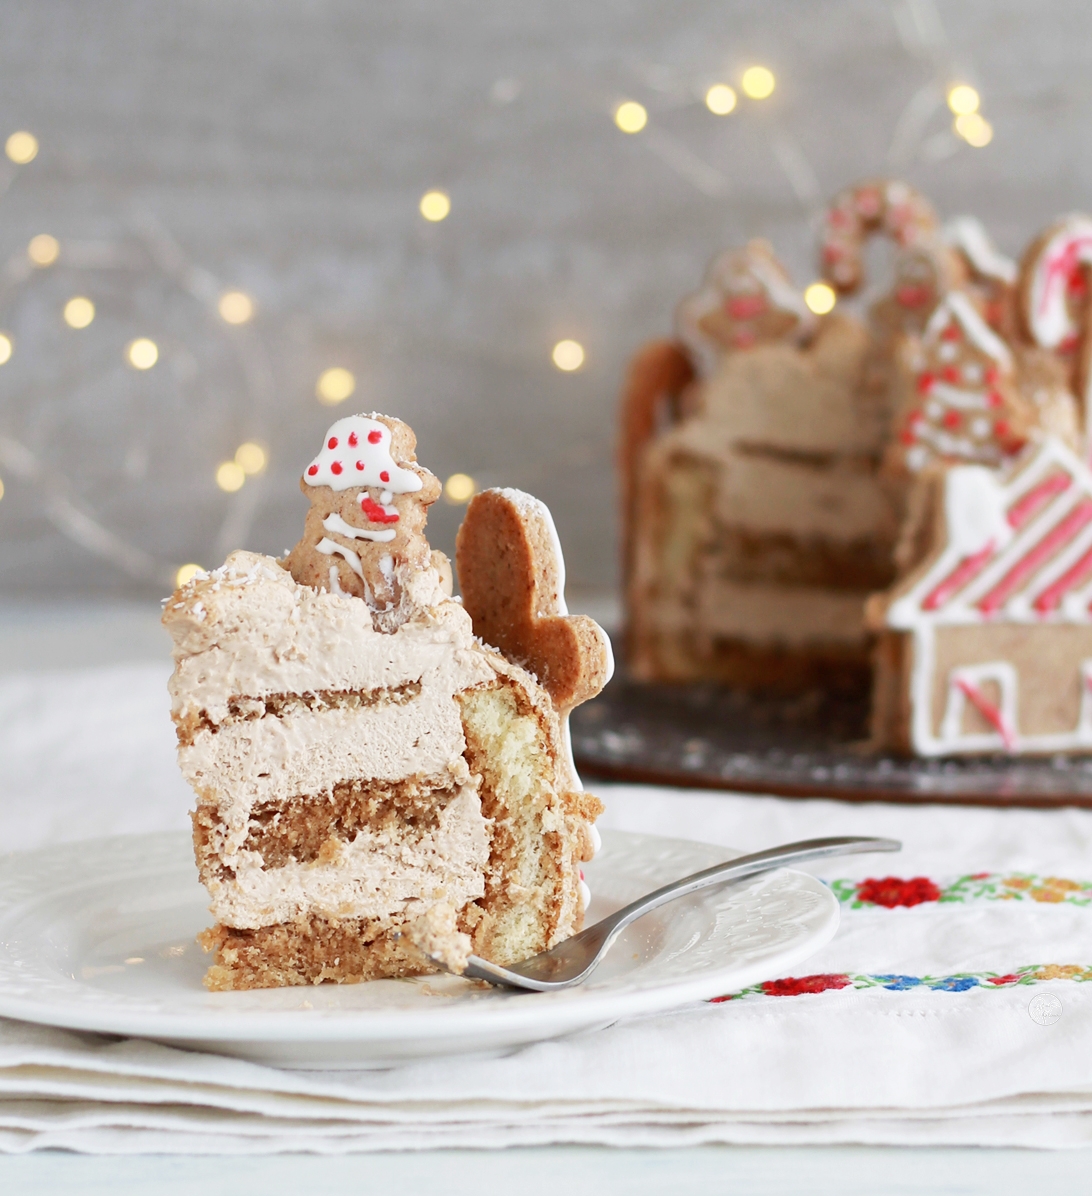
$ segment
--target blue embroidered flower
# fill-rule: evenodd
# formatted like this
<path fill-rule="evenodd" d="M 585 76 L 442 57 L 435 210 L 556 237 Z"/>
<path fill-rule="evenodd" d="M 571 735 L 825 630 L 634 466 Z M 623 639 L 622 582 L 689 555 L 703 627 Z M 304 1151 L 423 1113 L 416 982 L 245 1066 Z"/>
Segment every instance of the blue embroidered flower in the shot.
<path fill-rule="evenodd" d="M 932 990 L 955 992 L 961 992 L 980 985 L 980 980 L 972 976 L 949 976 L 929 985 Z"/>
<path fill-rule="evenodd" d="M 882 983 L 884 988 L 894 991 L 903 991 L 923 984 L 922 978 L 906 975 L 878 975 L 873 978 Z"/>

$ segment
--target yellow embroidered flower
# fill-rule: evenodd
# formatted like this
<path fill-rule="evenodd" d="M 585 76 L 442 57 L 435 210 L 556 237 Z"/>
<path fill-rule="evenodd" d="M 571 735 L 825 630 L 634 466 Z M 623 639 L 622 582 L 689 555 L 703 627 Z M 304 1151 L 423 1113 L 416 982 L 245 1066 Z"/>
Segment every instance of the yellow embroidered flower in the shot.
<path fill-rule="evenodd" d="M 1021 877 L 1012 877 L 1006 879 L 1002 882 L 1006 887 L 1021 890 L 1025 890 L 1031 887 L 1031 880 Z"/>
<path fill-rule="evenodd" d="M 1083 973 L 1085 969 L 1077 965 L 1048 965 L 1032 973 L 1033 978 L 1039 980 L 1062 979 L 1071 979 Z"/>
<path fill-rule="evenodd" d="M 1080 890 L 1082 886 L 1076 882 L 1065 878 L 1051 877 L 1046 877 L 1043 882 L 1044 886 L 1055 889 L 1071 892 Z"/>
<path fill-rule="evenodd" d="M 1045 903 L 1059 903 L 1065 901 L 1065 892 L 1052 888 L 1035 888 L 1030 891 L 1030 895 L 1035 901 Z"/>

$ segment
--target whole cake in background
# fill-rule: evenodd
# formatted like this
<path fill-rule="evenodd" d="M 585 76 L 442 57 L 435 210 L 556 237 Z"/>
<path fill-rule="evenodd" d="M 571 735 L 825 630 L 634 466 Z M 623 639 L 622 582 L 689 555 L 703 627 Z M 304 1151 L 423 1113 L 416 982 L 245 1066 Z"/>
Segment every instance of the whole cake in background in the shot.
<path fill-rule="evenodd" d="M 608 638 L 590 619 L 565 614 L 563 561 L 547 508 L 518 491 L 488 491 L 472 500 L 460 536 L 460 576 L 466 604 L 452 599 L 452 570 L 423 535 L 428 506 L 441 492 L 438 480 L 416 462 L 414 433 L 399 420 L 373 413 L 336 421 L 300 482 L 310 502 L 303 537 L 284 561 L 240 550 L 212 574 L 199 574 L 169 598 L 162 618 L 174 641 L 175 669 L 170 684 L 180 766 L 198 799 L 193 818 L 196 859 L 216 923 L 201 939 L 215 958 L 204 983 L 214 990 L 365 980 L 435 971 L 430 955 L 457 971 L 470 951 L 505 965 L 555 945 L 580 928 L 589 895 L 579 867 L 596 850 L 599 801 L 582 790 L 568 747 L 567 712 L 605 685 L 612 667 Z"/>
<path fill-rule="evenodd" d="M 1075 650 L 1088 614 L 1075 596 L 1092 570 L 1092 528 L 1083 524 L 1092 348 L 1088 328 L 1092 219 L 1074 215 L 1057 222 L 1032 242 L 1019 268 L 995 248 L 978 220 L 964 216 L 942 226 L 928 200 L 900 181 L 868 180 L 839 192 L 828 209 L 820 239 L 820 269 L 839 296 L 852 296 L 864 286 L 865 241 L 878 234 L 894 244 L 891 283 L 859 318 L 841 309 L 814 316 L 764 241 L 717 258 L 701 291 L 678 307 L 676 339 L 649 344 L 635 357 L 622 395 L 620 464 L 624 525 L 627 665 L 633 678 L 651 681 L 718 681 L 747 690 L 783 693 L 874 688 L 873 736 L 877 746 L 926 755 L 999 750 L 1012 752 L 1089 749 L 1082 675 L 1070 660 L 1055 679 L 1068 696 L 1052 705 L 1045 693 L 1064 642 Z M 1011 496 L 1005 528 L 978 543 L 953 506 L 972 493 Z M 1044 469 L 1061 489 L 1030 515 L 1018 492 Z M 927 609 L 906 620 L 927 578 Z M 1066 624 L 1049 642 L 1044 627 Z"/>

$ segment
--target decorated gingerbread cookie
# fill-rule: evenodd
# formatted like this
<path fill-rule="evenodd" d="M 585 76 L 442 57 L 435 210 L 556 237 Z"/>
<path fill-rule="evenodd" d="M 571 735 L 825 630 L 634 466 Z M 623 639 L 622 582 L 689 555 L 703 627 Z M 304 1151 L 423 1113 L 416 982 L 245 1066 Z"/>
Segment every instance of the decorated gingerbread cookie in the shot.
<path fill-rule="evenodd" d="M 1016 286 L 1018 267 L 1016 263 L 997 249 L 982 223 L 973 216 L 960 216 L 945 223 L 941 236 L 945 244 L 958 255 L 967 276 L 961 286 L 970 293 L 987 324 L 1008 342 L 1016 335 Z"/>
<path fill-rule="evenodd" d="M 477 637 L 535 675 L 562 715 L 600 692 L 612 674 L 613 662 L 609 638 L 590 617 L 568 615 L 564 597 L 564 566 L 556 531 L 547 506 L 531 496 L 515 489 L 490 489 L 473 497 L 457 536 L 456 565 L 464 607 L 470 615 Z"/>
<path fill-rule="evenodd" d="M 1031 243 L 1021 262 L 1018 283 L 1018 311 L 1023 332 L 1031 343 L 1056 355 L 1066 367 L 1072 389 L 1080 405 L 1083 421 L 1087 424 L 1089 412 L 1089 389 L 1092 384 L 1092 337 L 1089 333 L 1092 305 L 1089 301 L 1089 279 L 1092 268 L 1092 217 L 1074 214 L 1057 221 Z"/>
<path fill-rule="evenodd" d="M 679 304 L 676 320 L 680 339 L 697 355 L 749 349 L 761 344 L 805 339 L 814 331 L 816 320 L 768 243 L 762 240 L 751 240 L 743 249 L 726 252 L 713 261 L 701 290 Z"/>
<path fill-rule="evenodd" d="M 415 462 L 415 436 L 409 426 L 395 418 L 374 414 L 349 416 L 334 423 L 327 432 L 319 455 L 307 466 L 299 486 L 311 501 L 302 538 L 283 562 L 298 583 L 362 598 L 370 605 L 386 631 L 395 629 L 408 574 L 434 564 L 424 532 L 428 507 L 440 496 L 440 480 Z"/>
<path fill-rule="evenodd" d="M 938 223 L 934 209 L 925 197 L 907 184 L 897 180 L 873 179 L 838 192 L 827 211 L 821 242 L 821 259 L 824 276 L 837 291 L 847 295 L 856 292 L 864 282 L 864 244 L 870 236 L 878 234 L 889 237 L 899 248 L 907 249 L 936 234 Z"/>
<path fill-rule="evenodd" d="M 903 365 L 908 383 L 896 439 L 887 454 L 887 465 L 898 473 L 916 475 L 930 465 L 972 462 L 995 466 L 1020 449 L 1037 422 L 1035 410 L 1021 395 L 1017 385 L 1015 360 L 1007 345 L 989 328 L 966 293 L 953 290 L 939 303 L 919 341 L 910 341 L 903 349 Z"/>

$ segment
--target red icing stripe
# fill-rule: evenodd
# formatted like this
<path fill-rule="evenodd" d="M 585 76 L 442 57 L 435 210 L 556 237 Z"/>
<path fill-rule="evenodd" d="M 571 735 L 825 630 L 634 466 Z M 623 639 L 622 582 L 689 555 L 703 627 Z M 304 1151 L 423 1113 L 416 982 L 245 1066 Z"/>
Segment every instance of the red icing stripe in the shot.
<path fill-rule="evenodd" d="M 1083 528 L 1092 518 L 1092 500 L 1086 499 L 1080 503 L 1024 556 L 1013 567 L 997 585 L 978 602 L 979 609 L 988 614 L 996 612 L 1013 593 L 1048 559 Z"/>
<path fill-rule="evenodd" d="M 1037 597 L 1032 606 L 1041 613 L 1047 613 L 1056 609 L 1059 605 L 1064 594 L 1084 580 L 1092 573 L 1092 548 L 1080 557 L 1076 563 Z"/>
<path fill-rule="evenodd" d="M 991 541 L 986 547 L 976 554 L 964 558 L 952 573 L 942 580 L 922 601 L 922 610 L 935 610 L 943 605 L 978 573 L 992 556 L 995 549 Z"/>
<path fill-rule="evenodd" d="M 988 701 L 980 691 L 970 683 L 963 679 L 957 677 L 955 684 L 972 704 L 1000 734 L 1007 750 L 1012 751 L 1015 746 L 1015 735 L 998 708 Z"/>
<path fill-rule="evenodd" d="M 1059 473 L 1053 475 L 1030 490 L 1010 508 L 1007 517 L 1011 526 L 1019 528 L 1029 521 L 1045 504 L 1051 498 L 1069 488 L 1073 479 L 1067 474 Z"/>

